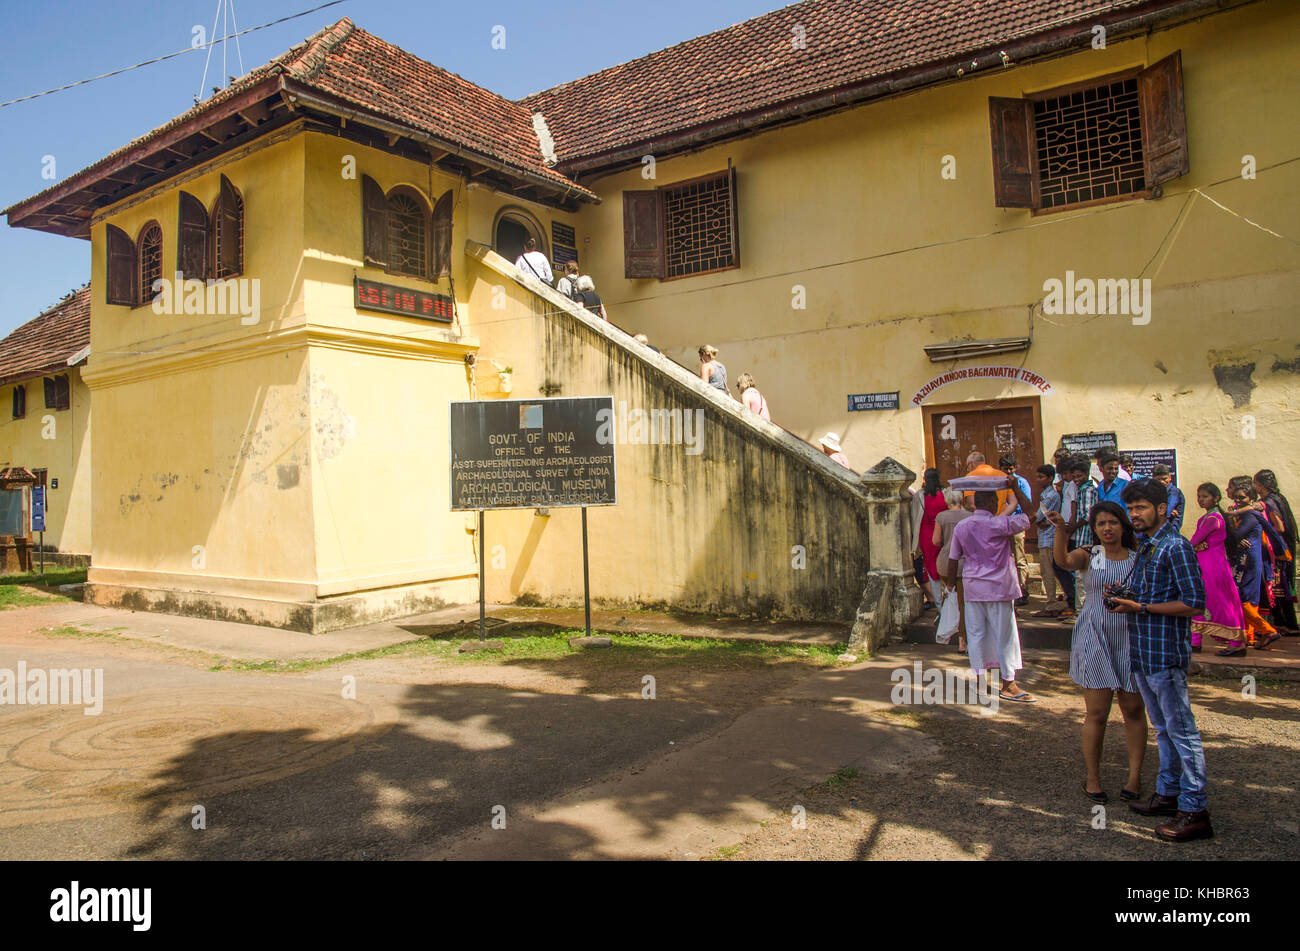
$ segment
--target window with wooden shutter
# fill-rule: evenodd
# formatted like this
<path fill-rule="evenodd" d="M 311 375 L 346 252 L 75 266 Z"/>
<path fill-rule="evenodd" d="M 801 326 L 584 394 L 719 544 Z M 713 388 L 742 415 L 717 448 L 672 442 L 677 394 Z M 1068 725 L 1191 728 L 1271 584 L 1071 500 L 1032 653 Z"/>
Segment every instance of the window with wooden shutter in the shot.
<path fill-rule="evenodd" d="M 436 279 L 449 275 L 451 267 L 453 194 L 449 188 L 439 199 L 434 208 L 432 234 L 433 259 L 430 277 Z"/>
<path fill-rule="evenodd" d="M 240 193 L 225 176 L 221 174 L 219 194 L 212 213 L 213 244 L 213 276 L 219 280 L 243 274 L 244 236 L 244 202 Z"/>
<path fill-rule="evenodd" d="M 1189 172 L 1189 163 L 1180 51 L 1175 53 L 1139 73 L 1137 81 L 1141 104 L 1141 125 L 1146 182 L 1150 188 Z"/>
<path fill-rule="evenodd" d="M 26 396 L 25 385 L 20 384 L 15 386 L 13 390 L 12 401 L 12 414 L 14 419 L 24 418 L 26 414 Z"/>
<path fill-rule="evenodd" d="M 136 270 L 136 258 L 134 242 L 123 230 L 109 223 L 106 228 L 106 303 L 115 305 L 134 306 L 136 302 L 135 288 Z"/>
<path fill-rule="evenodd" d="M 1176 53 L 1144 70 L 1134 70 L 1034 94 L 1026 99 L 990 98 L 995 202 L 1000 207 L 1023 207 L 1046 211 L 1151 196 L 1158 185 L 1189 171 L 1180 53 Z"/>
<path fill-rule="evenodd" d="M 162 279 L 162 250 L 163 238 L 161 228 L 157 222 L 150 222 L 141 229 L 138 242 L 139 272 L 137 286 L 140 295 L 138 303 L 145 304 L 152 302 L 159 292 L 154 290 L 155 282 Z"/>
<path fill-rule="evenodd" d="M 47 409 L 63 410 L 70 408 L 70 388 L 67 374 L 54 377 L 43 378 L 45 405 Z"/>
<path fill-rule="evenodd" d="M 209 242 L 209 224 L 207 212 L 202 202 L 194 196 L 184 191 L 179 191 L 177 269 L 184 279 L 206 280 L 208 276 Z"/>
<path fill-rule="evenodd" d="M 388 268 L 388 210 L 387 199 L 381 187 L 369 176 L 361 175 L 362 186 L 364 262 L 367 265 Z"/>
<path fill-rule="evenodd" d="M 631 279 L 664 278 L 664 242 L 663 209 L 661 194 L 658 190 L 644 191 L 624 191 L 623 196 L 623 221 L 625 260 L 625 277 Z"/>
<path fill-rule="evenodd" d="M 995 204 L 999 207 L 1036 207 L 1036 181 L 1033 145 L 1034 139 L 1030 104 L 1027 100 L 991 97 L 989 101 L 992 148 Z"/>

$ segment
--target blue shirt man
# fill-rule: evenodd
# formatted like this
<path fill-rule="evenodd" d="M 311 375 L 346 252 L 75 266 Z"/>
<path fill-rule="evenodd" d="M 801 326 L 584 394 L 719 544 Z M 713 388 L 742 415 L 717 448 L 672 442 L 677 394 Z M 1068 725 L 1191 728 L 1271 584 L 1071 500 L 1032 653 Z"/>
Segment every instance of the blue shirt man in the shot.
<path fill-rule="evenodd" d="M 1145 803 L 1131 803 L 1132 810 L 1146 816 L 1175 815 L 1174 821 L 1158 826 L 1155 834 L 1168 841 L 1178 842 L 1213 836 L 1208 809 L 1206 766 L 1203 747 L 1188 697 L 1187 672 L 1191 654 L 1191 617 L 1204 611 L 1205 591 L 1194 549 L 1166 519 L 1168 494 L 1164 485 L 1152 478 L 1132 481 L 1123 494 L 1134 529 L 1144 535 L 1129 582 L 1136 599 L 1107 598 L 1107 609 L 1129 615 L 1130 668 L 1156 734 L 1160 765 L 1155 794 Z"/>

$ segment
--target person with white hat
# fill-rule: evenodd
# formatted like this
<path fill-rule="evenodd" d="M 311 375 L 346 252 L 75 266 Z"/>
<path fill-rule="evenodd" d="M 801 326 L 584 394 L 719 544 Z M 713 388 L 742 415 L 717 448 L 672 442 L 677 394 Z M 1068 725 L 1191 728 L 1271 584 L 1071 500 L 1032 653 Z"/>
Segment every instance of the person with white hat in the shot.
<path fill-rule="evenodd" d="M 823 453 L 839 464 L 851 470 L 850 462 L 840 446 L 840 438 L 838 434 L 833 432 L 829 432 L 819 439 Z"/>

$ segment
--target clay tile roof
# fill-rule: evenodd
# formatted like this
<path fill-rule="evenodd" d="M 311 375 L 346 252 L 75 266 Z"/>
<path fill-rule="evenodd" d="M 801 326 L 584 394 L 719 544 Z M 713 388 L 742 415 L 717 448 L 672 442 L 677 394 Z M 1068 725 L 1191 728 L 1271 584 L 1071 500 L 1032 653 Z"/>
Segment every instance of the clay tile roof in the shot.
<path fill-rule="evenodd" d="M 1161 8 L 1179 4 L 1146 0 L 807 0 L 524 98 L 522 105 L 545 114 L 561 164 L 656 140 L 730 118 L 906 70 L 941 63 L 1037 34 L 1072 25 L 1088 40 L 1092 22 L 1140 7 Z M 795 48 L 796 27 L 801 27 L 806 48 Z M 999 65 L 992 57 L 981 68 Z"/>
<path fill-rule="evenodd" d="M 355 104 L 367 110 L 485 154 L 522 171 L 526 171 L 589 196 L 595 196 L 545 165 L 531 110 L 491 92 L 354 26 L 346 17 L 313 39 L 306 50 L 286 66 L 289 77 L 307 86 Z"/>
<path fill-rule="evenodd" d="M 59 183 L 4 210 L 6 214 L 24 206 L 38 206 L 43 198 L 90 182 L 131 152 L 147 153 L 149 143 L 278 76 L 339 100 L 363 112 L 370 112 L 496 160 L 514 170 L 543 179 L 590 201 L 599 197 L 545 164 L 530 109 L 475 85 L 355 26 L 347 16 L 291 49 L 256 68 L 194 107 Z"/>
<path fill-rule="evenodd" d="M 16 329 L 0 342 L 0 384 L 6 383 L 68 369 L 68 359 L 90 345 L 90 286 L 86 285 L 70 294 L 57 304 Z"/>

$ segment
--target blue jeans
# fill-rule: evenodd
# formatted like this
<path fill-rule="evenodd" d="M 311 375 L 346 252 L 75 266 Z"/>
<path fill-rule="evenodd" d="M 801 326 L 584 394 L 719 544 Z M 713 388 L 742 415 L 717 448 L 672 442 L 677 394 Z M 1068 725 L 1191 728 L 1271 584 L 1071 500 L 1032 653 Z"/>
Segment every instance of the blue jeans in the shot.
<path fill-rule="evenodd" d="M 1133 675 L 1146 706 L 1149 719 L 1156 732 L 1160 764 L 1156 790 L 1159 795 L 1177 797 L 1179 811 L 1198 812 L 1207 809 L 1207 773 L 1201 738 L 1189 703 L 1186 668 L 1168 668 L 1157 672 L 1144 673 L 1135 671 Z"/>

